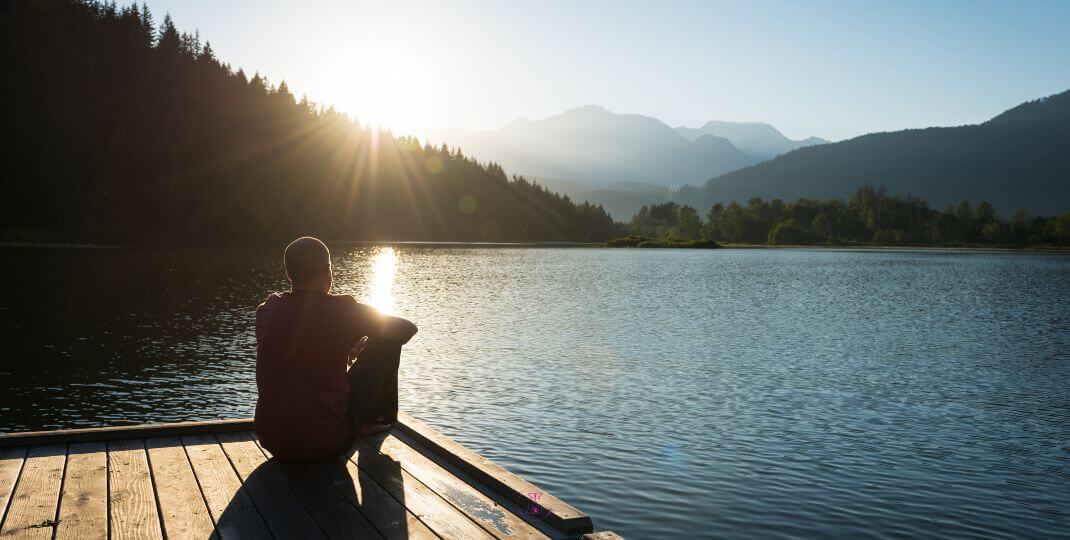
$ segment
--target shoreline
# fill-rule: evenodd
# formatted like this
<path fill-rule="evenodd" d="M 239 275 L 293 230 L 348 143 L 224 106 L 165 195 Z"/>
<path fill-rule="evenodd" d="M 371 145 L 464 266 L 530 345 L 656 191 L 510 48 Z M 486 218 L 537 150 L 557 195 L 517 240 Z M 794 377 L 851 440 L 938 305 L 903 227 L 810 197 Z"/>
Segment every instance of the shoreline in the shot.
<path fill-rule="evenodd" d="M 604 242 L 505 242 L 425 241 L 371 241 L 331 240 L 323 240 L 327 245 L 392 246 L 419 247 L 454 247 L 487 248 L 595 248 L 605 247 Z M 261 244 L 235 245 L 215 245 L 207 244 L 198 246 L 186 244 L 130 245 L 65 242 L 17 241 L 0 241 L 0 248 L 35 248 L 46 249 L 65 248 L 88 249 L 275 249 L 281 246 Z"/>
<path fill-rule="evenodd" d="M 924 251 L 998 252 L 1060 253 L 1070 253 L 1070 246 L 1058 246 L 1030 245 L 1026 246 L 1000 245 L 989 246 L 983 245 L 945 245 L 879 244 L 839 245 L 805 244 L 780 244 L 774 245 L 764 244 L 726 243 L 721 245 L 727 249 L 822 249 L 845 250 L 880 251 L 909 250 Z"/>
<path fill-rule="evenodd" d="M 858 251 L 934 251 L 957 252 L 989 252 L 998 253 L 1013 252 L 1059 254 L 1070 253 L 1070 247 L 1058 246 L 951 246 L 929 245 L 839 245 L 787 244 L 779 245 L 727 243 L 721 245 L 721 249 L 764 249 L 768 250 L 785 249 L 800 249 Z M 390 246 L 436 248 L 556 248 L 579 249 L 587 248 L 624 249 L 636 249 L 658 251 L 688 250 L 691 248 L 657 247 L 608 247 L 605 243 L 569 242 L 466 242 L 458 241 L 440 242 L 418 241 L 336 241 L 326 240 L 327 245 Z M 271 249 L 265 246 L 213 246 L 165 245 L 149 246 L 55 242 L 6 242 L 0 242 L 0 249 L 226 249 L 247 249 L 252 248 Z"/>
<path fill-rule="evenodd" d="M 723 249 L 818 249 L 872 251 L 892 251 L 899 250 L 922 251 L 979 252 L 1070 253 L 1070 246 L 1042 245 L 1015 246 L 1011 245 L 946 245 L 890 244 L 785 244 L 719 243 Z M 367 240 L 324 240 L 330 245 L 422 247 L 493 248 L 596 248 L 619 249 L 645 249 L 662 251 L 688 248 L 660 247 L 610 247 L 604 242 L 487 242 L 453 241 L 391 240 L 371 241 Z M 161 244 L 157 245 L 135 245 L 99 244 L 90 242 L 34 241 L 0 240 L 0 249 L 36 248 L 41 249 L 189 249 L 271 249 L 272 246 L 259 244 L 237 245 L 205 245 L 201 246 Z"/>

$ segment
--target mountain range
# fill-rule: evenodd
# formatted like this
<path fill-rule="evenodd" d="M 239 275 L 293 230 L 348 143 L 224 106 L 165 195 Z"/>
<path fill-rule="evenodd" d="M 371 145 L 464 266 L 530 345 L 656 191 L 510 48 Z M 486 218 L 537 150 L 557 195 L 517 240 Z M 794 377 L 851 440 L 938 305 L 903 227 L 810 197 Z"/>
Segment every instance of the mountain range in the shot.
<path fill-rule="evenodd" d="M 494 131 L 449 130 L 431 134 L 429 142 L 459 146 L 466 154 L 504 164 L 510 172 L 538 179 L 554 188 L 569 185 L 578 189 L 635 183 L 666 187 L 701 183 L 712 177 L 748 166 L 801 146 L 825 142 L 815 138 L 799 141 L 790 140 L 768 124 L 750 123 L 710 122 L 699 128 L 672 128 L 656 118 L 634 114 L 617 114 L 596 105 L 587 105 L 539 120 L 517 119 Z"/>
<path fill-rule="evenodd" d="M 921 196 L 937 209 L 966 200 L 975 203 L 985 199 L 1006 216 L 1019 209 L 1050 215 L 1070 210 L 1070 91 L 1021 104 L 979 124 L 871 133 L 833 144 L 818 138 L 791 140 L 767 124 L 712 121 L 699 128 L 672 128 L 653 118 L 636 115 L 619 115 L 591 105 L 538 121 L 517 120 L 494 132 L 454 132 L 440 134 L 476 158 L 498 160 L 509 172 L 528 175 L 551 189 L 604 206 L 616 219 L 628 220 L 642 205 L 670 201 L 691 205 L 703 212 L 715 203 L 744 202 L 753 197 L 785 199 L 849 197 L 860 185 L 885 186 L 890 194 Z"/>

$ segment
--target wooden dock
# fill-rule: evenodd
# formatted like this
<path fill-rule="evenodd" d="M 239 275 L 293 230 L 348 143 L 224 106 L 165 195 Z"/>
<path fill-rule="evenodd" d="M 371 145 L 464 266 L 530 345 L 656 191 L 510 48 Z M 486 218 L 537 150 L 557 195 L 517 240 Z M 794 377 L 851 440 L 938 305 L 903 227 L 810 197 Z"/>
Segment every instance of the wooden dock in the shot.
<path fill-rule="evenodd" d="M 404 413 L 388 433 L 359 440 L 350 451 L 337 460 L 309 465 L 285 464 L 274 459 L 256 440 L 251 419 L 20 433 L 0 435 L 0 538 L 114 538 L 421 538 L 489 539 L 494 538 L 617 538 L 612 532 L 593 533 L 590 517 Z"/>

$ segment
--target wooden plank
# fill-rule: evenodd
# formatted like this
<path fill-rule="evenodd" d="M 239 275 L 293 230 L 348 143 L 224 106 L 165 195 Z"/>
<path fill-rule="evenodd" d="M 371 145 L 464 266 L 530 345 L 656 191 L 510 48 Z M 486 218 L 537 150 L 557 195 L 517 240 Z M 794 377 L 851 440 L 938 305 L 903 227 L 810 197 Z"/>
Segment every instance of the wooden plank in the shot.
<path fill-rule="evenodd" d="M 223 539 L 238 538 L 270 538 L 271 536 L 263 520 L 246 492 L 241 489 L 241 481 L 215 438 L 210 435 L 192 435 L 181 438 L 212 517 L 216 524 L 218 533 Z"/>
<path fill-rule="evenodd" d="M 326 538 L 319 527 L 304 508 L 302 502 L 293 494 L 282 475 L 276 462 L 269 462 L 249 432 L 218 433 L 216 437 L 243 483 L 243 489 L 247 492 L 260 513 L 272 534 L 277 538 Z"/>
<path fill-rule="evenodd" d="M 175 436 L 233 431 L 247 431 L 253 429 L 253 419 L 246 418 L 209 421 L 170 423 L 59 430 L 0 434 L 0 448 L 18 446 L 97 441 L 105 441 L 166 436 Z"/>
<path fill-rule="evenodd" d="M 27 451 L 27 447 L 14 447 L 10 448 L 0 449 L 0 526 L 2 526 L 9 502 L 21 472 Z"/>
<path fill-rule="evenodd" d="M 145 440 L 150 468 L 154 479 L 164 533 L 168 539 L 217 538 L 214 524 L 182 443 L 178 437 L 160 437 Z"/>
<path fill-rule="evenodd" d="M 286 464 L 273 460 L 277 464 L 285 481 L 304 505 L 307 511 L 327 536 L 331 538 L 381 538 L 380 534 L 354 506 L 310 466 L 302 464 Z M 270 458 L 272 454 L 257 443 L 263 453 Z"/>
<path fill-rule="evenodd" d="M 139 439 L 127 439 L 107 442 L 108 461 L 110 537 L 114 540 L 127 538 L 138 539 L 161 539 L 162 534 L 153 485 L 143 440 Z"/>
<path fill-rule="evenodd" d="M 359 470 L 356 465 L 346 457 L 341 457 L 336 461 L 317 464 L 314 468 L 331 483 L 362 512 L 383 537 L 389 540 L 402 539 L 413 539 L 430 540 L 439 538 L 424 523 L 367 474 Z"/>
<path fill-rule="evenodd" d="M 385 456 L 398 462 L 407 471 L 486 529 L 497 538 L 547 538 L 548 534 L 541 531 L 516 513 L 524 511 L 514 502 L 496 501 L 480 491 L 473 485 L 459 478 L 410 446 L 412 440 L 402 440 L 403 435 L 388 434 L 379 440 L 378 451 Z"/>
<path fill-rule="evenodd" d="M 452 440 L 426 424 L 402 412 L 398 418 L 397 428 L 421 445 L 438 454 L 480 482 L 506 497 L 507 500 L 527 500 L 526 504 L 538 509 L 541 518 L 551 526 L 566 533 L 579 535 L 594 531 L 590 517 L 531 483 L 509 472 L 495 463 Z M 536 502 L 528 496 L 533 493 L 541 494 Z"/>
<path fill-rule="evenodd" d="M 537 508 L 544 523 L 573 536 L 592 531 L 589 517 L 538 488 L 469 450 L 407 414 L 401 413 L 397 429 L 427 457 L 464 482 L 480 484 L 490 489 L 483 493 L 506 508 L 511 508 L 508 501 L 516 501 Z M 0 434 L 0 449 L 28 445 L 34 443 L 50 443 L 101 440 L 113 441 L 144 437 L 220 433 L 251 430 L 253 426 L 252 418 L 203 422 L 188 422 L 168 424 L 6 434 Z M 11 479 L 12 474 L 17 478 L 22 459 L 16 458 L 0 461 L 9 465 L 0 466 L 0 503 L 10 498 L 16 481 Z M 139 517 L 135 514 L 118 516 L 122 519 L 146 519 L 148 515 L 156 517 L 157 525 L 144 530 L 150 537 L 159 536 L 159 511 L 153 511 L 153 505 L 148 505 L 140 511 L 147 515 Z M 405 489 L 387 488 L 387 481 L 382 487 L 395 498 L 404 497 Z M 120 521 L 111 524 L 111 529 L 120 533 L 132 530 Z M 138 493 L 120 486 L 119 498 Z M 529 493 L 539 493 L 541 497 L 537 502 L 526 499 Z M 421 487 L 431 489 L 418 482 L 412 489 L 418 498 Z M 134 458 L 131 464 L 137 478 L 138 460 Z M 13 454 L 3 450 L 0 455 L 17 455 L 22 451 L 16 448 Z M 424 500 L 428 507 L 434 507 L 434 502 Z M 155 501 L 155 495 L 149 491 L 150 500 Z M 544 532 L 548 532 L 545 526 L 536 524 Z M 355 477 L 359 486 L 360 472 Z M 14 463 L 14 474 L 10 463 Z"/>
<path fill-rule="evenodd" d="M 0 536 L 17 536 L 21 538 L 39 538 L 48 540 L 52 538 L 54 530 L 60 491 L 66 458 L 66 445 L 30 446 L 3 523 Z"/>
<path fill-rule="evenodd" d="M 365 441 L 358 441 L 350 460 L 357 465 L 358 469 L 366 473 L 388 492 L 424 522 L 430 529 L 443 538 L 478 538 L 491 539 L 495 537 L 409 473 L 397 462 L 383 455 Z"/>
<path fill-rule="evenodd" d="M 59 504 L 59 513 L 56 535 L 56 539 L 108 539 L 107 498 L 107 454 L 106 443 L 101 442 L 74 443 L 69 446 L 66 467 Z"/>

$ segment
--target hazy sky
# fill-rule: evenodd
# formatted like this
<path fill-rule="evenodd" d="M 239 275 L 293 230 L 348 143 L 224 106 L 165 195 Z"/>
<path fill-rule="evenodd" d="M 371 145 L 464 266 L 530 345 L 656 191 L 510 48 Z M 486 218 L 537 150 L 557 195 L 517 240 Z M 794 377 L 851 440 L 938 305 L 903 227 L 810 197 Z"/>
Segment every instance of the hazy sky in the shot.
<path fill-rule="evenodd" d="M 874 131 L 980 122 L 1018 103 L 1070 89 L 1070 1 L 1028 2 L 823 1 L 579 2 L 531 1 L 440 2 L 360 1 L 147 0 L 158 22 L 170 11 L 181 31 L 199 30 L 223 60 L 250 73 L 258 70 L 276 83 L 284 78 L 296 94 L 337 107 L 363 120 L 392 126 L 398 134 L 453 127 L 491 129 L 518 117 L 539 118 L 593 102 L 616 112 L 652 115 L 671 125 L 698 126 L 710 119 L 769 122 L 794 138 L 814 135 L 836 140 Z"/>

